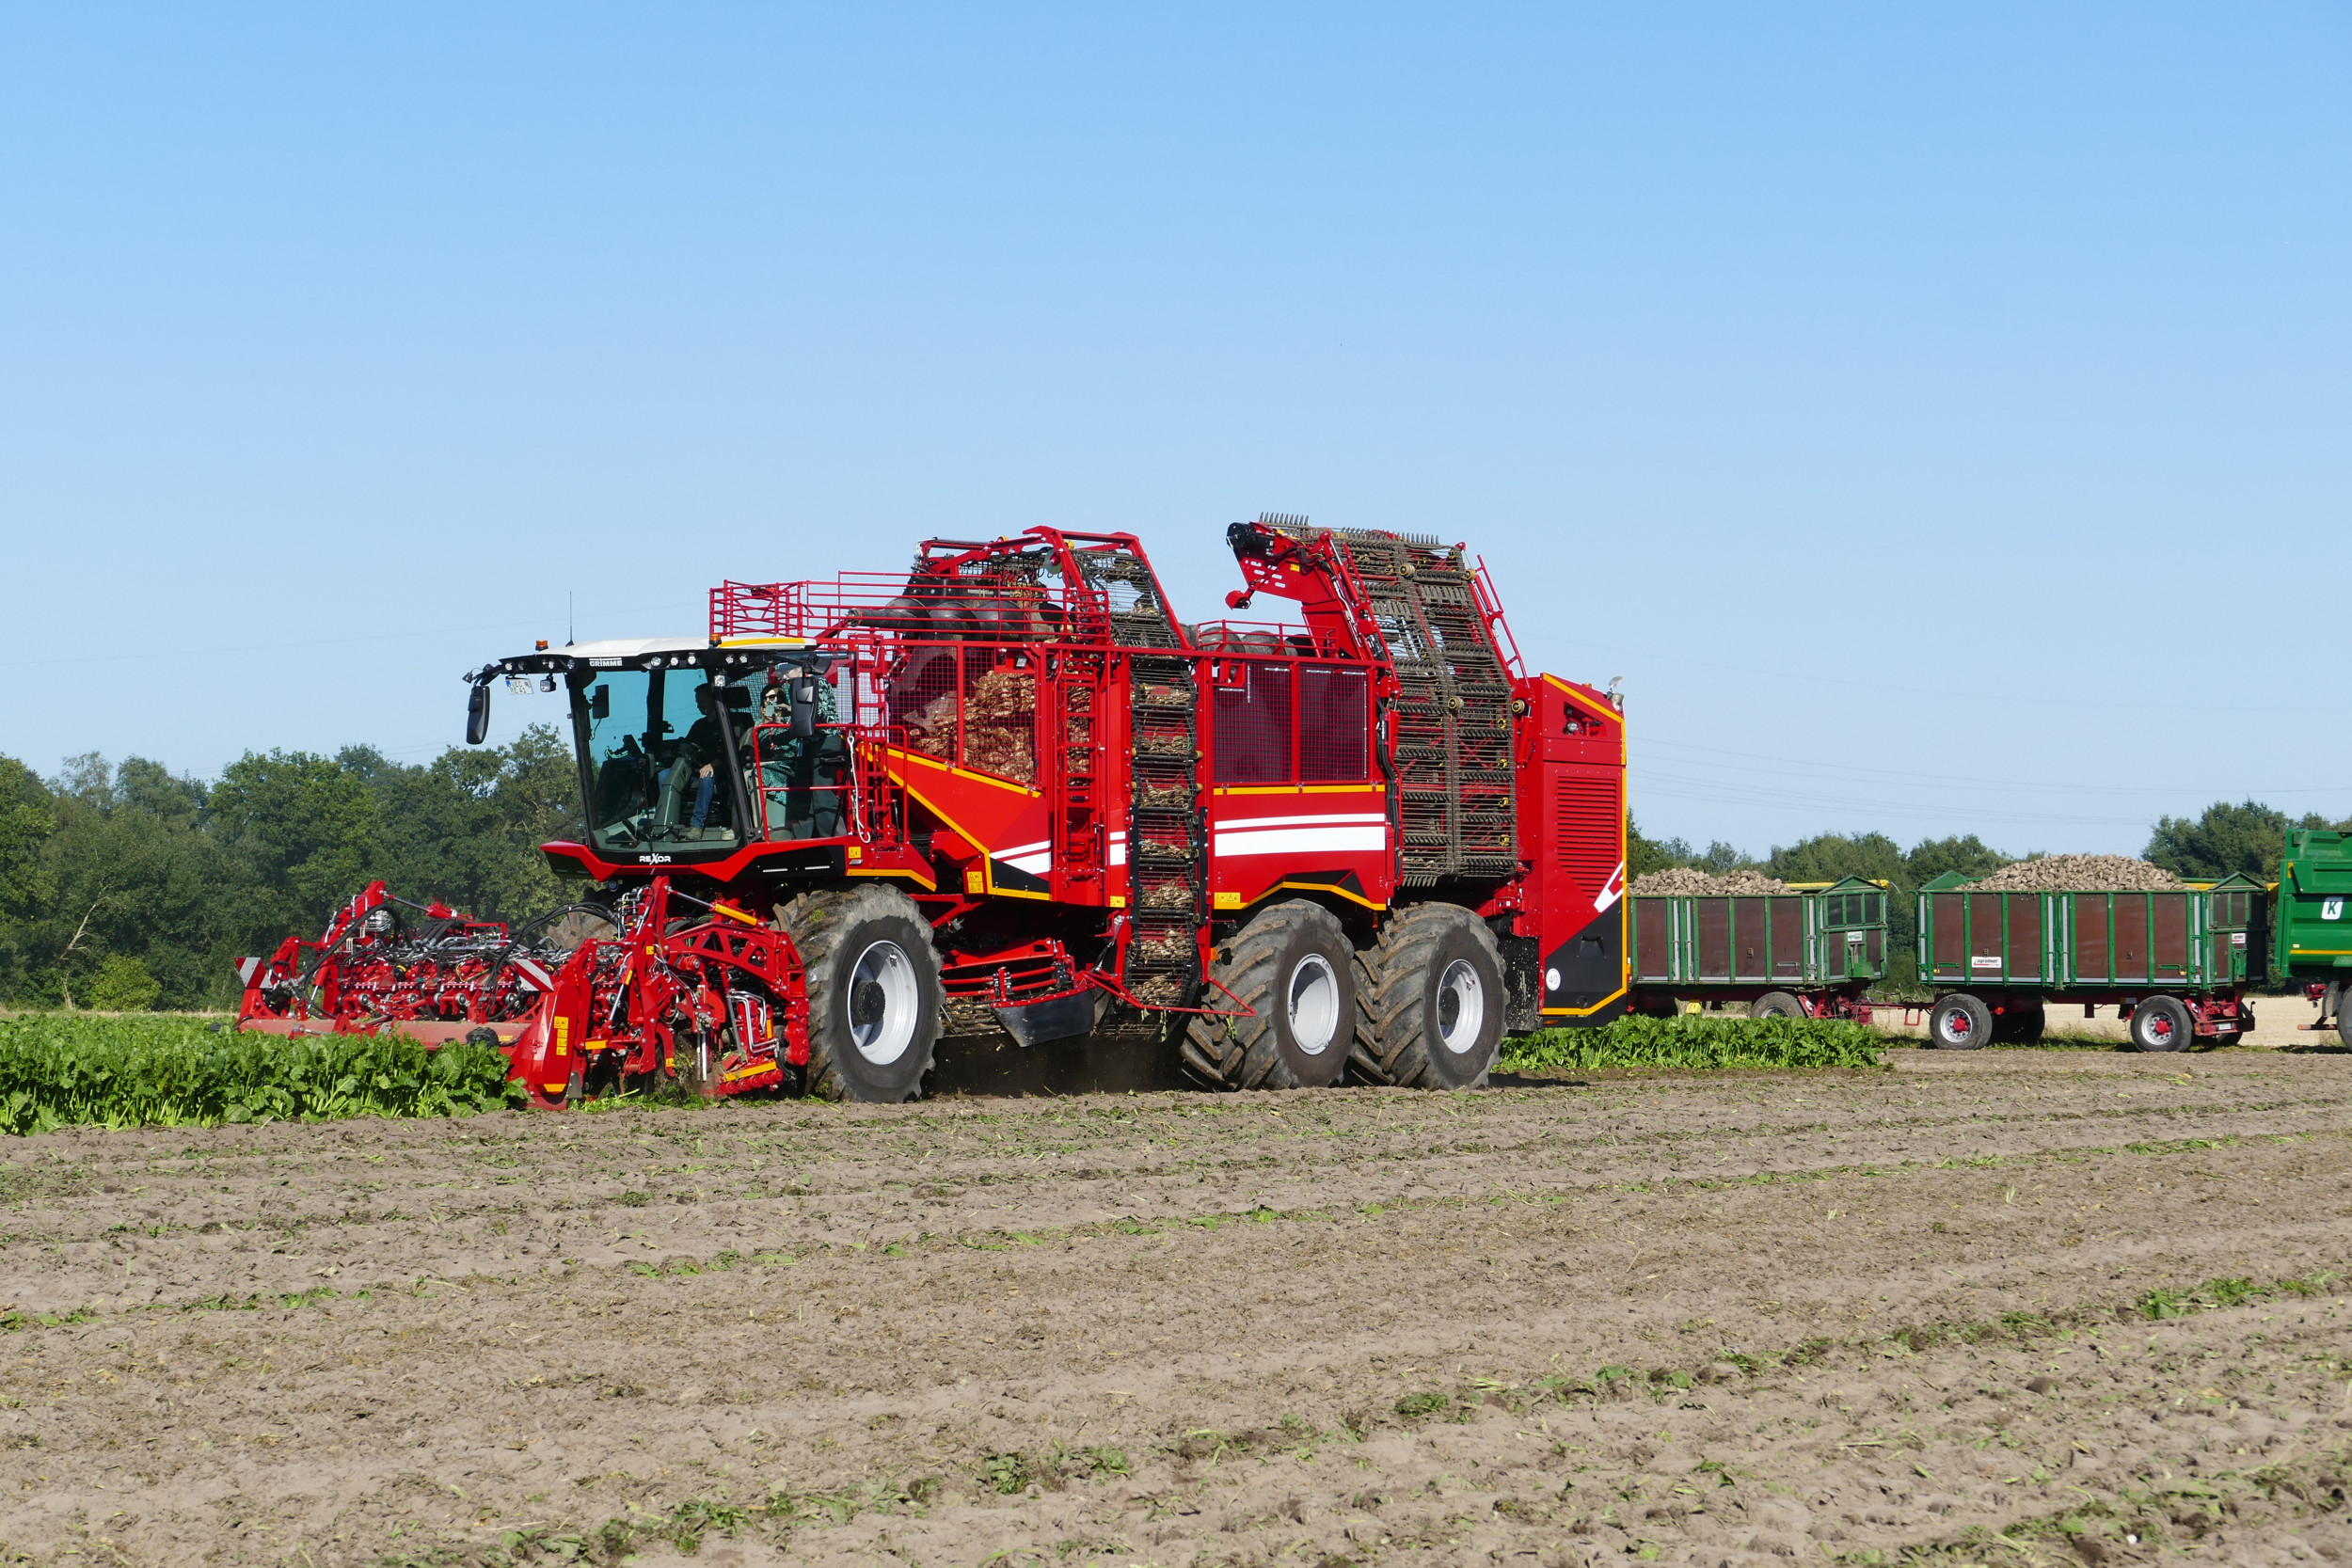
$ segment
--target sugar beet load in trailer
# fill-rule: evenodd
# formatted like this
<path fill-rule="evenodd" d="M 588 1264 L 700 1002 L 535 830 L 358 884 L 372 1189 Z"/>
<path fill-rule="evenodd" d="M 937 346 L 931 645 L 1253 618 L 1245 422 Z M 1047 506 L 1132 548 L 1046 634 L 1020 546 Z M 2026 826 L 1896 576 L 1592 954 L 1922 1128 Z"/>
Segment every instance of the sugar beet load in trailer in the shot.
<path fill-rule="evenodd" d="M 910 572 L 714 589 L 707 637 L 544 648 L 477 670 L 469 736 L 481 738 L 492 685 L 562 692 L 577 736 L 587 839 L 545 847 L 559 873 L 594 883 L 619 933 L 574 953 L 539 1023 L 513 1046 L 516 1074 L 550 1101 L 673 1073 L 716 1093 L 779 1085 L 830 1096 L 890 1101 L 918 1093 L 942 1034 L 1006 1030 L 1024 1044 L 1098 1032 L 1172 1041 L 1191 1072 L 1210 1085 L 1309 1087 L 1342 1078 L 1449 1087 L 1482 1083 L 1504 1031 L 1604 1022 L 1626 1007 L 1622 719 L 1616 702 L 1591 688 L 1523 670 L 1482 567 L 1436 540 L 1267 518 L 1227 532 L 1244 580 L 1229 610 L 1264 594 L 1295 602 L 1302 624 L 1180 623 L 1136 538 L 1034 529 L 1014 539 L 924 542 Z"/>

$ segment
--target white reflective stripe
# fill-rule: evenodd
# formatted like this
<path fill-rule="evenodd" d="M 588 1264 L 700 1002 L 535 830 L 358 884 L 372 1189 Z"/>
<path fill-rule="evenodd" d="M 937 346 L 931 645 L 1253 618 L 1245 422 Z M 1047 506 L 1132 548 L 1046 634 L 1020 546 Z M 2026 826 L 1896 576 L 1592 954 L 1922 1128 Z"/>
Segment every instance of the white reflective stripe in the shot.
<path fill-rule="evenodd" d="M 248 987 L 253 984 L 262 960 L 253 957 L 246 957 L 237 960 L 237 969 L 241 984 Z"/>
<path fill-rule="evenodd" d="M 1597 912 L 1605 912 L 1624 895 L 1626 863 L 1620 861 L 1600 894 L 1594 899 L 1594 908 Z"/>
<path fill-rule="evenodd" d="M 989 852 L 1000 859 L 1011 860 L 1017 857 L 1027 856 L 1048 848 L 1051 845 L 1048 839 L 993 849 Z"/>
<path fill-rule="evenodd" d="M 1240 817 L 1221 817 L 1213 825 L 1220 831 L 1242 830 L 1280 827 L 1375 823 L 1383 823 L 1387 820 L 1385 813 L 1371 812 Z"/>
<path fill-rule="evenodd" d="M 1309 851 L 1383 851 L 1387 848 L 1386 825 L 1290 828 L 1240 832 L 1222 828 L 1215 834 L 1215 850 L 1218 855 L 1246 856 Z"/>
<path fill-rule="evenodd" d="M 513 960 L 513 966 L 533 989 L 541 990 L 551 990 L 553 987 L 553 976 L 546 968 L 534 960 L 519 958 Z"/>
<path fill-rule="evenodd" d="M 1038 852 L 1019 855 L 1000 854 L 994 857 L 1005 863 L 1030 875 L 1042 875 L 1050 869 L 1052 863 L 1050 851 L 1039 850 Z"/>
<path fill-rule="evenodd" d="M 1126 864 L 1126 833 L 1121 830 L 1109 834 L 1108 863 L 1115 866 Z"/>

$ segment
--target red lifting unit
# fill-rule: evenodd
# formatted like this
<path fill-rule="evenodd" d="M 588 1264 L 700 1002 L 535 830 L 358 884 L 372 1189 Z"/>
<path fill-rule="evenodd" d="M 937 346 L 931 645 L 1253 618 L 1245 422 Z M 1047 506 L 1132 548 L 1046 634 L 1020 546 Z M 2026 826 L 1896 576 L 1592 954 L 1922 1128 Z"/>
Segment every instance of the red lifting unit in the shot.
<path fill-rule="evenodd" d="M 1105 1049 L 1173 1049 L 1206 1085 L 1303 1088 L 1355 1079 L 1447 1088 L 1482 1084 L 1504 1032 L 1605 1022 L 1626 1006 L 1622 709 L 1593 688 L 1524 672 L 1484 569 L 1431 537 L 1311 528 L 1303 518 L 1270 515 L 1228 531 L 1245 585 L 1227 597 L 1234 611 L 1262 595 L 1295 601 L 1304 624 L 1180 623 L 1136 537 L 1033 529 L 1014 539 L 924 542 L 909 573 L 714 589 L 707 637 L 547 647 L 476 670 L 469 736 L 482 737 L 491 686 L 564 694 L 578 745 L 587 839 L 545 847 L 559 873 L 590 882 L 616 929 L 574 950 L 540 1015 L 512 1047 L 516 1074 L 549 1101 L 673 1074 L 715 1094 L 777 1085 L 839 1098 L 892 1101 L 918 1094 L 941 1036 L 1006 1031 L 1023 1045 L 1095 1033 Z"/>

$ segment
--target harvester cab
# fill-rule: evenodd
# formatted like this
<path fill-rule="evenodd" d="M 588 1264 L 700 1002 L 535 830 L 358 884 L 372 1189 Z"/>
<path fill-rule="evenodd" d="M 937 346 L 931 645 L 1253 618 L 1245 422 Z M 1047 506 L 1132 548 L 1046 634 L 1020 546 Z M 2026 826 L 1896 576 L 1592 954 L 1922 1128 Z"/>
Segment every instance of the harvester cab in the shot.
<path fill-rule="evenodd" d="M 469 675 L 479 695 L 500 682 L 526 699 L 557 695 L 568 709 L 586 830 L 584 842 L 550 844 L 545 849 L 559 875 L 602 881 L 656 868 L 708 867 L 718 881 L 733 880 L 748 846 L 838 839 L 855 762 L 836 721 L 840 662 L 797 643 L 754 639 L 732 644 L 696 637 L 576 643 L 501 659 Z"/>

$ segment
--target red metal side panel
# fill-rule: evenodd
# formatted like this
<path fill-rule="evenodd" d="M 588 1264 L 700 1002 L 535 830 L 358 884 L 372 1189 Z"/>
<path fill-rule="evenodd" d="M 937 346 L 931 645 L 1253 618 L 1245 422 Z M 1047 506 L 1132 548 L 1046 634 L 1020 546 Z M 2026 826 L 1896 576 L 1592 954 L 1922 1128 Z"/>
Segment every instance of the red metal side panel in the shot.
<path fill-rule="evenodd" d="M 1939 979 L 1963 979 L 1968 973 L 1967 951 L 1963 912 L 1965 895 L 1937 892 L 1929 897 L 1931 928 L 1931 963 L 1932 977 Z"/>
<path fill-rule="evenodd" d="M 2111 903 L 2106 894 L 2073 894 L 2073 955 L 2072 978 L 2083 982 L 2104 982 L 2111 976 Z"/>
<path fill-rule="evenodd" d="M 1731 975 L 1730 902 L 1726 898 L 1706 897 L 1693 901 L 1696 914 L 1698 975 L 1703 978 L 1728 979 Z"/>
<path fill-rule="evenodd" d="M 2114 915 L 2111 945 L 2114 977 L 2118 980 L 2146 981 L 2150 975 L 2148 895 L 2141 894 L 2119 894 L 2113 895 Z"/>
<path fill-rule="evenodd" d="M 1804 973 L 1804 901 L 1794 896 L 1770 899 L 1770 973 L 1773 979 L 1802 980 Z"/>
<path fill-rule="evenodd" d="M 2153 964 L 2152 979 L 2158 983 L 2181 983 L 2186 979 L 2189 956 L 2188 925 L 2188 900 L 2191 895 L 2185 893 L 2160 893 L 2150 895 L 2152 921 L 2151 946 Z"/>
<path fill-rule="evenodd" d="M 1386 793 L 1378 781 L 1353 785 L 1228 786 L 1216 789 L 1210 804 L 1212 905 L 1218 910 L 1242 910 L 1279 891 L 1327 891 L 1355 903 L 1375 908 L 1385 906 L 1391 895 L 1392 860 Z"/>
<path fill-rule="evenodd" d="M 1671 977 L 1671 926 L 1672 899 L 1651 897 L 1632 900 L 1632 927 L 1634 938 L 1633 972 L 1638 980 L 1665 981 Z"/>
<path fill-rule="evenodd" d="M 2042 895 L 2021 893 L 2008 895 L 2009 932 L 2008 952 L 2009 974 L 2011 979 L 2038 980 L 2042 977 Z"/>
<path fill-rule="evenodd" d="M 1768 976 L 1768 957 L 1766 951 L 1766 900 L 1760 897 L 1743 896 L 1731 899 L 1733 930 L 1732 954 L 1734 977 L 1740 979 L 1762 979 Z"/>

